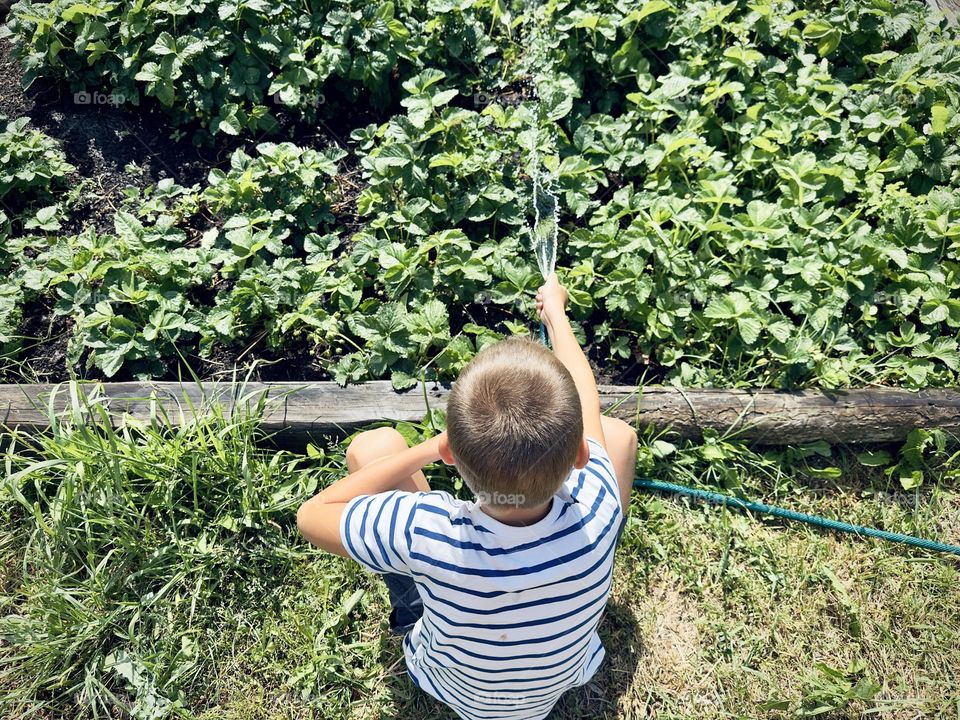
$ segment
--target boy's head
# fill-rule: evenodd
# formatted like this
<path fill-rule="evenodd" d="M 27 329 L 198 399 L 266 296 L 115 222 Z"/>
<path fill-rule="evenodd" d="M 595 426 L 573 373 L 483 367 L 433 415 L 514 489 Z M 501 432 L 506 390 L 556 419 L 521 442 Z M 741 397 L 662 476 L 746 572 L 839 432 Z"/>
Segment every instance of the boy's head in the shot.
<path fill-rule="evenodd" d="M 511 338 L 484 349 L 463 370 L 449 396 L 447 412 L 447 431 L 450 454 L 467 485 L 485 505 L 496 506 L 535 507 L 544 503 L 554 495 L 577 460 L 583 444 L 583 427 L 580 401 L 574 381 L 569 372 L 550 350 L 531 340 Z"/>

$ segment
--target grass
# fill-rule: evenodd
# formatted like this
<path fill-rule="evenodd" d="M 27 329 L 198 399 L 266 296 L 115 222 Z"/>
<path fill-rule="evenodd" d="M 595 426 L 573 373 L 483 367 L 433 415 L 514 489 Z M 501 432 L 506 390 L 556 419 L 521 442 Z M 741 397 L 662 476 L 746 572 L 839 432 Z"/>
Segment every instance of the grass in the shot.
<path fill-rule="evenodd" d="M 295 534 L 292 511 L 319 486 L 343 471 L 342 447 L 334 443 L 305 457 L 258 447 L 255 409 L 251 416 L 226 418 L 213 411 L 188 426 L 113 430 L 66 423 L 38 438 L 6 437 L 6 476 L 0 489 L 0 671 L 0 717 L 110 717 L 223 719 L 453 717 L 444 707 L 415 690 L 405 674 L 399 640 L 386 633 L 387 595 L 381 584 L 351 563 L 312 551 Z M 562 698 L 552 718 L 639 717 L 678 718 L 791 717 L 821 713 L 829 717 L 958 717 L 960 696 L 954 670 L 960 666 L 960 584 L 958 560 L 799 526 L 768 523 L 719 508 L 637 493 L 617 563 L 615 588 L 601 630 L 609 656 L 593 683 Z M 956 456 L 930 454 L 923 488 L 905 494 L 879 469 L 862 467 L 850 452 L 798 447 L 764 455 L 721 440 L 675 448 L 648 437 L 641 452 L 640 472 L 681 482 L 738 485 L 747 496 L 857 522 L 960 543 Z"/>

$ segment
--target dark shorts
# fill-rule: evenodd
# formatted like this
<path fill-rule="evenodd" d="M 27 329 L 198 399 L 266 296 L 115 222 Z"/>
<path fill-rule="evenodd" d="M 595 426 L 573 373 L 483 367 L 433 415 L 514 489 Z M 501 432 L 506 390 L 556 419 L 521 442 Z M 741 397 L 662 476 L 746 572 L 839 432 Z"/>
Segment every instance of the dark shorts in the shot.
<path fill-rule="evenodd" d="M 382 576 L 390 594 L 391 611 L 389 620 L 390 630 L 398 634 L 406 634 L 423 614 L 423 604 L 420 594 L 412 577 L 394 573 L 387 573 Z M 626 515 L 619 528 L 617 538 L 617 543 L 619 546 L 626 524 Z"/>
<path fill-rule="evenodd" d="M 382 575 L 390 595 L 391 611 L 389 621 L 391 631 L 400 634 L 406 634 L 423 614 L 423 603 L 413 578 L 409 576 L 392 573 Z"/>

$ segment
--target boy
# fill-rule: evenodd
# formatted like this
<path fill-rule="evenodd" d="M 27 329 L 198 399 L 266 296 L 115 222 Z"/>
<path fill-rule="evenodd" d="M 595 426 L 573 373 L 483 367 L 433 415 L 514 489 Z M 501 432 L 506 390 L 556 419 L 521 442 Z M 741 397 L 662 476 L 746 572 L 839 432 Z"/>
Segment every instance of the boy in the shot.
<path fill-rule="evenodd" d="M 610 589 L 614 551 L 628 508 L 636 460 L 637 435 L 625 422 L 601 417 L 598 390 L 591 370 L 566 317 L 567 292 L 552 274 L 537 295 L 537 310 L 547 328 L 554 352 L 532 341 L 509 339 L 484 350 L 466 367 L 449 395 L 446 432 L 409 449 L 398 432 L 387 427 L 359 434 L 346 451 L 349 474 L 302 505 L 297 516 L 299 529 L 310 542 L 328 551 L 352 558 L 387 579 L 392 604 L 391 627 L 406 633 L 404 651 L 409 674 L 417 686 L 450 706 L 461 718 L 544 718 L 564 691 L 589 681 L 605 653 L 596 632 Z M 421 468 L 440 460 L 455 466 L 478 500 L 468 503 L 429 488 Z"/>

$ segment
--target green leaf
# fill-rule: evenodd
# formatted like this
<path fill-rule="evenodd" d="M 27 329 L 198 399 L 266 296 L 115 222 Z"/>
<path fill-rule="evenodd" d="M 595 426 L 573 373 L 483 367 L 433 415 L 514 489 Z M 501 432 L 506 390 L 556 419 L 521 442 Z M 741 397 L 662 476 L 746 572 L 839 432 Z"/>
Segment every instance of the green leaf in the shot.
<path fill-rule="evenodd" d="M 924 479 L 924 475 L 922 471 L 916 468 L 915 470 L 904 472 L 899 475 L 899 481 L 904 490 L 912 490 L 922 486 Z"/>
<path fill-rule="evenodd" d="M 737 319 L 737 326 L 741 336 L 745 342 L 749 345 L 756 343 L 762 329 L 762 323 L 756 317 L 748 316 L 742 316 Z"/>
<path fill-rule="evenodd" d="M 228 135 L 235 136 L 239 135 L 243 128 L 238 116 L 239 107 L 235 104 L 229 104 L 224 106 L 221 110 L 220 118 L 216 126 L 218 131 Z"/>
<path fill-rule="evenodd" d="M 177 54 L 177 43 L 170 33 L 163 32 L 158 35 L 156 40 L 149 50 L 150 53 L 161 56 L 173 54 Z"/>
<path fill-rule="evenodd" d="M 439 107 L 447 104 L 460 92 L 456 89 L 449 89 L 447 90 L 439 91 L 431 96 L 431 102 L 434 107 Z"/>
<path fill-rule="evenodd" d="M 77 3 L 64 8 L 61 13 L 63 20 L 67 22 L 84 21 L 86 16 L 100 17 L 106 8 L 112 8 L 112 6 L 107 6 L 103 9 L 95 5 L 87 3 Z"/>
<path fill-rule="evenodd" d="M 881 65 L 888 63 L 890 61 L 895 59 L 899 56 L 898 53 L 891 50 L 886 50 L 879 53 L 863 55 L 862 60 L 866 63 Z"/>
<path fill-rule="evenodd" d="M 825 57 L 838 47 L 842 36 L 840 32 L 829 22 L 825 20 L 815 20 L 805 26 L 803 33 L 803 37 L 817 40 L 817 49 L 821 57 Z"/>
<path fill-rule="evenodd" d="M 411 123 L 418 129 L 423 129 L 434 111 L 434 106 L 429 96 L 417 96 L 403 99 L 400 104 L 407 108 L 407 113 Z"/>
<path fill-rule="evenodd" d="M 882 450 L 877 451 L 865 451 L 857 454 L 857 460 L 863 465 L 869 467 L 878 467 L 890 465 L 892 461 L 892 457 L 889 452 Z"/>
<path fill-rule="evenodd" d="M 764 59 L 763 54 L 753 48 L 739 46 L 728 48 L 724 51 L 723 56 L 741 65 L 748 67 L 752 67 Z"/>
<path fill-rule="evenodd" d="M 664 458 L 669 456 L 676 452 L 677 448 L 674 444 L 659 439 L 653 441 L 650 446 L 654 457 L 660 458 Z"/>
<path fill-rule="evenodd" d="M 61 209 L 59 205 L 51 205 L 40 208 L 33 217 L 26 220 L 24 223 L 24 229 L 39 229 L 47 231 L 55 231 L 61 228 L 59 217 Z"/>
<path fill-rule="evenodd" d="M 950 111 L 944 104 L 936 104 L 931 107 L 931 128 L 934 135 L 942 135 L 945 133 L 949 119 L 951 115 Z"/>
<path fill-rule="evenodd" d="M 144 235 L 144 228 L 141 222 L 130 213 L 119 209 L 114 217 L 114 225 L 118 238 L 134 246 L 139 245 Z"/>
<path fill-rule="evenodd" d="M 112 377 L 119 371 L 123 364 L 126 356 L 127 346 L 112 346 L 98 352 L 95 357 L 97 366 L 101 369 L 106 377 Z"/>
<path fill-rule="evenodd" d="M 634 10 L 624 18 L 624 22 L 628 23 L 632 22 L 639 23 L 649 16 L 667 10 L 672 10 L 670 3 L 663 0 L 648 0 L 639 8 Z"/>
<path fill-rule="evenodd" d="M 733 319 L 738 318 L 751 311 L 752 306 L 748 298 L 740 292 L 734 292 L 713 300 L 704 310 L 704 315 L 709 318 L 722 319 Z"/>
<path fill-rule="evenodd" d="M 422 94 L 433 85 L 443 80 L 446 76 L 445 72 L 432 68 L 428 68 L 417 75 L 402 83 L 402 88 L 412 95 L 417 95 Z"/>

